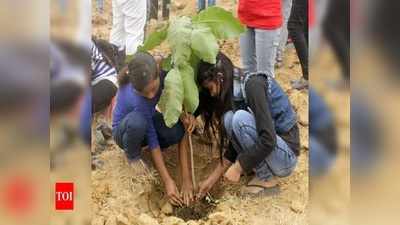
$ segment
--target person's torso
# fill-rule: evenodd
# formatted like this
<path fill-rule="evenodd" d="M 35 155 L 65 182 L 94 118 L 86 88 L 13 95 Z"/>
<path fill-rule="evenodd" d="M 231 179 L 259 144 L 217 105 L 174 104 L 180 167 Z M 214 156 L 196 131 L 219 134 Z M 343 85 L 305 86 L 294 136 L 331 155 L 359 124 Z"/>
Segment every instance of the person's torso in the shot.
<path fill-rule="evenodd" d="M 162 91 L 164 87 L 164 79 L 166 75 L 166 71 L 161 71 L 160 76 L 160 87 L 158 92 L 156 96 L 152 99 L 148 99 L 139 94 L 132 86 L 130 83 L 127 84 L 120 87 L 117 93 L 116 103 L 113 112 L 113 117 L 112 128 L 118 126 L 122 119 L 128 114 L 133 111 L 136 111 L 150 115 L 154 115 L 156 111 L 156 106 L 160 98 Z"/>
<path fill-rule="evenodd" d="M 261 29 L 276 29 L 281 27 L 282 23 L 281 0 L 240 0 L 238 8 L 238 15 L 241 22 L 249 27 Z"/>
<path fill-rule="evenodd" d="M 106 60 L 102 54 L 102 53 L 98 48 L 92 40 L 91 71 L 91 79 L 92 85 L 94 85 L 98 82 L 103 79 L 108 79 L 112 81 L 116 86 L 117 84 L 117 72 L 116 68 L 109 64 Z"/>
<path fill-rule="evenodd" d="M 274 78 L 265 74 L 259 73 L 251 73 L 241 77 L 239 70 L 235 68 L 234 76 L 233 93 L 234 109 L 244 109 L 250 111 L 246 98 L 245 86 L 247 82 L 251 77 L 260 75 L 265 77 L 265 82 L 267 86 L 267 93 L 259 93 L 262 94 L 266 94 L 267 98 L 267 103 L 270 109 L 275 129 L 278 134 L 282 134 L 287 132 L 296 124 L 297 120 L 296 114 L 286 94 L 275 80 Z"/>

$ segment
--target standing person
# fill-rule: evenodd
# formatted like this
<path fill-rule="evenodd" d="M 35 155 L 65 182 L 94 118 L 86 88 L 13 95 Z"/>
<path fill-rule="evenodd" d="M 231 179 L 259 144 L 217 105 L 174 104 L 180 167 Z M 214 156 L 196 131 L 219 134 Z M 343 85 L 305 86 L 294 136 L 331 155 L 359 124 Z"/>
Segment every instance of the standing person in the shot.
<path fill-rule="evenodd" d="M 297 123 L 296 114 L 286 94 L 275 80 L 269 75 L 262 73 L 244 73 L 241 69 L 235 68 L 229 58 L 223 54 L 219 54 L 215 65 L 204 62 L 200 62 L 197 80 L 201 87 L 199 108 L 196 114 L 202 115 L 205 121 L 205 130 L 218 129 L 216 133 L 220 135 L 220 153 L 221 161 L 206 180 L 200 183 L 197 197 L 200 198 L 210 191 L 220 178 L 224 175 L 227 180 L 234 182 L 239 182 L 241 174 L 255 172 L 255 175 L 242 191 L 246 194 L 260 194 L 277 190 L 278 184 L 277 178 L 289 176 L 295 169 L 300 152 L 299 129 Z M 227 139 L 230 145 L 225 144 Z M 223 152 L 226 147 L 227 151 Z"/>
<path fill-rule="evenodd" d="M 113 22 L 110 37 L 110 42 L 115 45 L 118 46 L 120 51 L 125 51 L 126 55 L 133 55 L 137 50 L 138 46 L 142 44 L 144 40 L 144 30 L 146 22 L 147 4 L 147 0 L 113 0 L 112 3 Z"/>
<path fill-rule="evenodd" d="M 198 11 L 204 10 L 206 7 L 206 0 L 197 0 L 198 6 Z M 210 6 L 214 6 L 216 4 L 216 0 L 207 0 L 208 4 L 207 6 L 210 7 Z"/>
<path fill-rule="evenodd" d="M 247 26 L 247 29 L 245 33 L 240 36 L 240 49 L 243 68 L 245 72 L 260 72 L 268 74 L 275 78 L 274 66 L 276 61 L 276 54 L 279 43 L 282 23 L 282 19 L 281 0 L 258 1 L 250 0 L 239 0 L 238 15 L 241 22 Z"/>
<path fill-rule="evenodd" d="M 302 78 L 298 80 L 292 81 L 292 87 L 296 89 L 303 89 L 308 87 L 308 12 L 308 0 L 293 0 L 293 5 L 291 15 L 289 19 L 288 26 L 289 34 L 295 46 L 296 51 L 301 64 L 302 72 Z"/>
<path fill-rule="evenodd" d="M 161 113 L 157 111 L 156 106 L 158 102 L 162 91 L 164 87 L 164 79 L 166 75 L 165 71 L 160 72 L 154 58 L 149 53 L 136 53 L 132 61 L 128 64 L 127 69 L 119 73 L 119 83 L 120 87 L 118 91 L 116 103 L 113 113 L 113 137 L 118 146 L 124 150 L 131 166 L 139 172 L 146 168 L 141 160 L 141 152 L 142 146 L 148 145 L 150 151 L 155 165 L 165 186 L 166 192 L 172 204 L 176 205 L 189 204 L 193 201 L 194 196 L 191 175 L 189 168 L 189 161 L 187 152 L 188 140 L 185 136 L 185 127 L 188 134 L 193 131 L 195 120 L 186 114 L 183 114 L 177 124 L 170 128 L 166 126 Z M 175 182 L 167 170 L 161 150 L 179 143 L 178 151 L 180 162 L 182 190 L 181 188 L 182 197 Z"/>
<path fill-rule="evenodd" d="M 292 5 L 292 0 L 282 0 L 282 6 L 283 23 L 280 40 L 279 46 L 277 51 L 276 62 L 277 67 L 281 67 L 283 62 L 283 57 L 288 38 L 288 30 L 287 26 L 289 18 L 291 13 Z"/>

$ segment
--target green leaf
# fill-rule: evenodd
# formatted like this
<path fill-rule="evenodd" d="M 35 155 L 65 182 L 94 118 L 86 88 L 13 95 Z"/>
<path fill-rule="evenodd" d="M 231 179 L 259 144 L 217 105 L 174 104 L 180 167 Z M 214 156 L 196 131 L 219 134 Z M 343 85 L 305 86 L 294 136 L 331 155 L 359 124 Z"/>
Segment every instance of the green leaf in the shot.
<path fill-rule="evenodd" d="M 211 31 L 211 30 L 207 25 L 201 24 L 197 24 L 199 25 L 194 26 L 191 36 L 191 47 L 194 53 L 195 54 L 200 58 L 205 61 L 209 63 L 214 64 L 216 63 L 216 57 L 218 53 L 219 49 L 218 45 L 217 40 Z"/>
<path fill-rule="evenodd" d="M 163 59 L 162 64 L 161 66 L 164 71 L 170 71 L 172 68 L 172 59 L 170 54 L 168 57 Z"/>
<path fill-rule="evenodd" d="M 180 74 L 181 74 L 184 92 L 184 98 L 183 103 L 185 111 L 189 113 L 194 113 L 197 108 L 199 104 L 199 95 L 198 88 L 195 81 L 194 72 L 191 66 L 187 63 L 179 66 Z"/>
<path fill-rule="evenodd" d="M 168 28 L 168 24 L 160 30 L 152 33 L 147 37 L 143 45 L 138 48 L 139 51 L 146 52 L 151 50 L 159 45 L 166 39 L 167 35 Z"/>
<path fill-rule="evenodd" d="M 164 120 L 167 126 L 171 127 L 177 123 L 182 111 L 182 107 L 184 96 L 184 91 L 180 71 L 176 69 L 172 69 L 167 73 L 164 83 L 164 88 L 158 104 L 162 113 L 163 113 Z"/>
<path fill-rule="evenodd" d="M 191 19 L 187 17 L 181 17 L 173 21 L 170 26 L 168 30 L 167 40 L 171 47 L 172 51 L 172 61 L 175 65 L 179 65 L 186 62 L 190 59 L 191 53 L 190 42 L 192 27 Z"/>
<path fill-rule="evenodd" d="M 198 66 L 200 62 L 200 58 L 197 55 L 193 54 L 192 54 L 190 58 L 189 62 L 194 71 L 194 77 L 195 81 L 197 80 Z"/>
<path fill-rule="evenodd" d="M 194 24 L 199 24 L 197 23 L 205 24 L 210 27 L 213 33 L 217 39 L 226 39 L 238 37 L 242 33 L 246 30 L 245 29 L 238 19 L 235 18 L 232 13 L 223 9 L 219 7 L 210 7 L 198 13 L 198 15 L 194 16 L 192 20 Z"/>

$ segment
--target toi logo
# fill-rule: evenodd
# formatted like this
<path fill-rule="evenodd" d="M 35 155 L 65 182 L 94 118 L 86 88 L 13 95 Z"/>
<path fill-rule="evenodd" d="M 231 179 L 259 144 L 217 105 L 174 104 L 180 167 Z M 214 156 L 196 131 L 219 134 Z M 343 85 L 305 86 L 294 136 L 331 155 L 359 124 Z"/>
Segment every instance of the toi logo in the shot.
<path fill-rule="evenodd" d="M 74 184 L 72 183 L 56 183 L 55 188 L 55 202 L 56 210 L 73 210 L 74 206 Z"/>

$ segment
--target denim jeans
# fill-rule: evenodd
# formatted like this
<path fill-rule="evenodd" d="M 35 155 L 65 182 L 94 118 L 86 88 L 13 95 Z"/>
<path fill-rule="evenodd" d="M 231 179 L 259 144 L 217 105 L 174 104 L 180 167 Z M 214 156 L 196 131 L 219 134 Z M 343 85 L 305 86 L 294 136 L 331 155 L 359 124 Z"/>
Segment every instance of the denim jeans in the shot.
<path fill-rule="evenodd" d="M 287 42 L 288 36 L 288 30 L 287 26 L 291 11 L 292 5 L 292 0 L 282 0 L 282 8 L 283 22 L 282 29 L 281 33 L 279 46 L 277 52 L 277 58 L 282 59 L 285 48 Z"/>
<path fill-rule="evenodd" d="M 148 126 L 144 117 L 141 113 L 134 111 L 125 116 L 119 125 L 113 129 L 113 136 L 115 141 L 118 146 L 124 150 L 129 160 L 136 160 L 140 159 L 141 155 L 141 148 L 147 145 L 146 133 Z M 184 136 L 185 132 L 183 125 L 180 121 L 174 126 L 172 128 L 168 128 L 165 124 L 162 114 L 157 112 L 154 116 L 153 119 L 154 126 L 156 130 L 160 147 L 162 150 L 172 145 L 179 143 Z"/>
<path fill-rule="evenodd" d="M 233 111 L 228 111 L 224 116 L 224 124 L 227 134 L 231 141 L 237 141 L 239 146 L 234 149 L 239 153 L 249 151 L 253 151 L 258 137 L 255 120 L 254 116 L 248 112 L 243 110 L 239 110 L 234 113 Z M 293 171 L 297 163 L 297 157 L 282 138 L 277 135 L 277 140 L 275 149 L 258 165 L 255 165 L 255 172 L 257 177 L 263 181 L 267 181 L 275 176 L 280 177 L 285 177 L 290 175 Z M 234 140 L 233 135 L 237 138 Z"/>
<path fill-rule="evenodd" d="M 204 10 L 206 7 L 206 0 L 200 0 L 196 1 L 198 2 L 198 11 Z M 217 0 L 208 0 L 208 7 L 213 6 L 215 5 L 216 1 Z"/>
<path fill-rule="evenodd" d="M 101 13 L 105 12 L 104 11 L 104 0 L 96 0 L 97 5 L 96 6 L 97 10 Z"/>
<path fill-rule="evenodd" d="M 243 67 L 245 73 L 250 72 L 262 72 L 271 75 L 275 78 L 274 67 L 276 60 L 276 54 L 279 44 L 281 28 L 271 30 L 257 29 L 248 27 L 245 33 L 241 35 L 240 40 L 240 46 L 241 56 Z"/>

